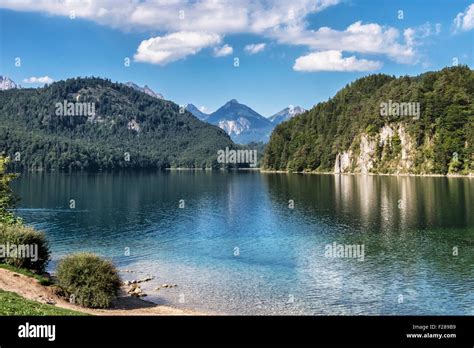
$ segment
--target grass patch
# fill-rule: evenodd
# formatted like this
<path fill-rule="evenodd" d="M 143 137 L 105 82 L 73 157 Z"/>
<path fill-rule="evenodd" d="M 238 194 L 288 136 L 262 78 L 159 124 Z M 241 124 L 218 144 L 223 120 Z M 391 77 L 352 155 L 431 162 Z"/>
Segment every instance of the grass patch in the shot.
<path fill-rule="evenodd" d="M 0 290 L 0 315 L 5 316 L 77 316 L 88 315 L 83 313 L 61 308 L 56 307 L 52 305 L 44 304 L 34 301 L 25 299 L 17 294 L 16 293 Z"/>
<path fill-rule="evenodd" d="M 41 285 L 46 286 L 52 285 L 52 282 L 47 278 L 43 276 L 37 274 L 31 271 L 26 269 L 20 268 L 7 264 L 0 263 L 0 268 L 6 269 L 6 270 L 14 272 L 30 277 L 37 279 Z"/>

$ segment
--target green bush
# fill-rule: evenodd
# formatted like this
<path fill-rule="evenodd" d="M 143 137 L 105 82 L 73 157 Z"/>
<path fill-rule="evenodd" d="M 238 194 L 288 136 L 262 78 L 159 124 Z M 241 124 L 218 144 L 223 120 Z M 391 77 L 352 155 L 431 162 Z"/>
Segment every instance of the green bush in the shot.
<path fill-rule="evenodd" d="M 16 174 L 9 174 L 6 172 L 7 166 L 10 160 L 9 158 L 2 155 L 0 155 L 0 223 L 5 224 L 21 224 L 21 219 L 15 216 L 9 209 L 13 208 L 15 204 L 18 199 L 14 194 L 10 186 L 11 181 L 16 178 Z"/>
<path fill-rule="evenodd" d="M 48 243 L 44 234 L 29 227 L 21 225 L 12 225 L 0 224 L 0 263 L 8 264 L 18 268 L 23 268 L 35 271 L 40 273 L 44 271 L 46 266 L 50 259 L 50 252 Z"/>
<path fill-rule="evenodd" d="M 78 253 L 67 257 L 60 261 L 57 268 L 57 274 L 58 284 L 69 298 L 73 297 L 76 304 L 86 307 L 95 308 L 105 308 L 110 307 L 112 300 L 116 297 L 121 286 L 121 280 L 115 267 L 111 262 L 102 259 L 98 256 L 88 253 Z"/>

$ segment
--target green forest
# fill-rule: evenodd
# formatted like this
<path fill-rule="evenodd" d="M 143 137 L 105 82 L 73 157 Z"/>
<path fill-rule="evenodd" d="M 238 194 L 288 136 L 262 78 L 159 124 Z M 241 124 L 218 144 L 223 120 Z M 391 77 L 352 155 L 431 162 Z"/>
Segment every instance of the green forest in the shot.
<path fill-rule="evenodd" d="M 149 96 L 124 85 L 99 78 L 77 78 L 60 81 L 40 89 L 12 89 L 0 92 L 0 151 L 11 158 L 9 166 L 16 170 L 55 170 L 66 171 L 83 170 L 88 171 L 126 169 L 160 169 L 174 167 L 188 167 L 200 168 L 219 167 L 216 154 L 217 150 L 235 146 L 225 132 L 219 128 L 200 121 L 174 103 Z M 93 103 L 95 114 L 71 115 L 66 112 L 58 113 L 58 103 Z"/>
<path fill-rule="evenodd" d="M 405 172 L 415 174 L 465 174 L 474 173 L 474 72 L 466 66 L 457 66 L 412 77 L 405 76 L 397 78 L 381 74 L 372 75 L 359 79 L 343 88 L 332 98 L 315 106 L 310 110 L 276 127 L 267 145 L 263 163 L 264 168 L 270 170 L 283 170 L 297 172 L 309 171 L 314 172 L 333 172 L 338 154 L 351 149 L 355 159 L 360 153 L 361 135 L 365 135 L 379 145 L 372 157 L 375 163 L 369 172 L 376 173 L 397 173 L 402 159 L 402 141 L 396 132 L 389 141 L 380 146 L 380 130 L 387 125 L 402 127 L 414 143 L 409 152 L 410 166 Z M 420 105 L 420 117 L 381 117 L 380 103 L 389 101 L 416 102 Z M 357 172 L 357 166 L 354 159 L 351 172 Z"/>
<path fill-rule="evenodd" d="M 151 97 L 122 84 L 95 77 L 67 79 L 39 89 L 13 89 L 0 92 L 0 152 L 10 157 L 9 167 L 17 171 L 28 170 L 92 171 L 126 169 L 160 169 L 177 167 L 196 168 L 220 168 L 216 154 L 219 149 L 232 148 L 253 148 L 257 145 L 236 146 L 223 130 L 199 120 L 172 102 Z M 465 65 L 427 73 L 414 77 L 397 77 L 380 74 L 371 75 L 352 82 L 327 101 L 318 104 L 310 110 L 276 127 L 265 149 L 262 165 L 264 169 L 297 172 L 333 172 L 339 154 L 350 150 L 353 155 L 350 172 L 358 172 L 357 158 L 360 154 L 362 136 L 366 136 L 378 145 L 376 151 L 369 156 L 373 157 L 372 173 L 399 173 L 404 151 L 410 160 L 407 168 L 400 171 L 415 174 L 468 174 L 474 172 L 474 72 Z M 388 101 L 417 102 L 420 106 L 420 117 L 381 117 L 380 104 Z M 380 142 L 381 130 L 388 125 L 402 127 L 413 144 L 408 150 L 403 146 L 407 141 L 396 132 L 388 141 Z M 58 111 L 58 104 L 94 104 L 94 114 L 69 114 L 66 109 Z M 259 158 L 263 150 L 263 143 L 258 146 Z"/>

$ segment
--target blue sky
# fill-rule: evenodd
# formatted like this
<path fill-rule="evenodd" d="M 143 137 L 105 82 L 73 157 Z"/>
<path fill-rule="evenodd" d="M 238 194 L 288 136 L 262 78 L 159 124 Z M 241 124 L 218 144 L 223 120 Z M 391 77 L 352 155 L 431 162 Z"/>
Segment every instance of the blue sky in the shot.
<path fill-rule="evenodd" d="M 100 1 L 70 0 L 0 0 L 1 39 L 0 60 L 0 74 L 8 76 L 23 86 L 42 86 L 37 81 L 59 80 L 79 76 L 98 76 L 121 82 L 132 81 L 140 85 L 146 85 L 178 104 L 192 103 L 209 113 L 213 111 L 233 97 L 267 117 L 290 105 L 299 105 L 307 108 L 334 95 L 340 88 L 359 77 L 378 72 L 397 75 L 414 75 L 452 65 L 455 58 L 461 64 L 474 65 L 474 0 L 408 0 L 404 1 L 310 0 L 289 1 L 267 0 L 216 1 L 212 0 L 170 1 L 165 2 L 105 0 Z M 15 58 L 21 58 L 21 66 L 15 66 Z M 123 63 L 127 56 L 130 60 L 130 67 Z M 234 66 L 235 58 L 239 58 L 239 67 Z"/>

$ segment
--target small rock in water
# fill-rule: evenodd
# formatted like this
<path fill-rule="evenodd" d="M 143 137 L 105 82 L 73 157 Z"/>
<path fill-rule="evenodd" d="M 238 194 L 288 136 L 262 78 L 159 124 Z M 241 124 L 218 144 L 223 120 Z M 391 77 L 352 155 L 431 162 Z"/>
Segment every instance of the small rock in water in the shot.
<path fill-rule="evenodd" d="M 132 285 L 128 291 L 128 293 L 133 293 L 138 287 L 138 285 L 136 284 L 132 284 Z"/>
<path fill-rule="evenodd" d="M 144 278 L 136 281 L 138 283 L 145 282 L 155 279 L 151 276 L 148 276 Z"/>
<path fill-rule="evenodd" d="M 154 290 L 159 290 L 161 288 L 171 288 L 179 286 L 176 284 L 168 284 L 164 283 L 166 284 L 160 285 L 162 286 L 157 288 Z"/>

